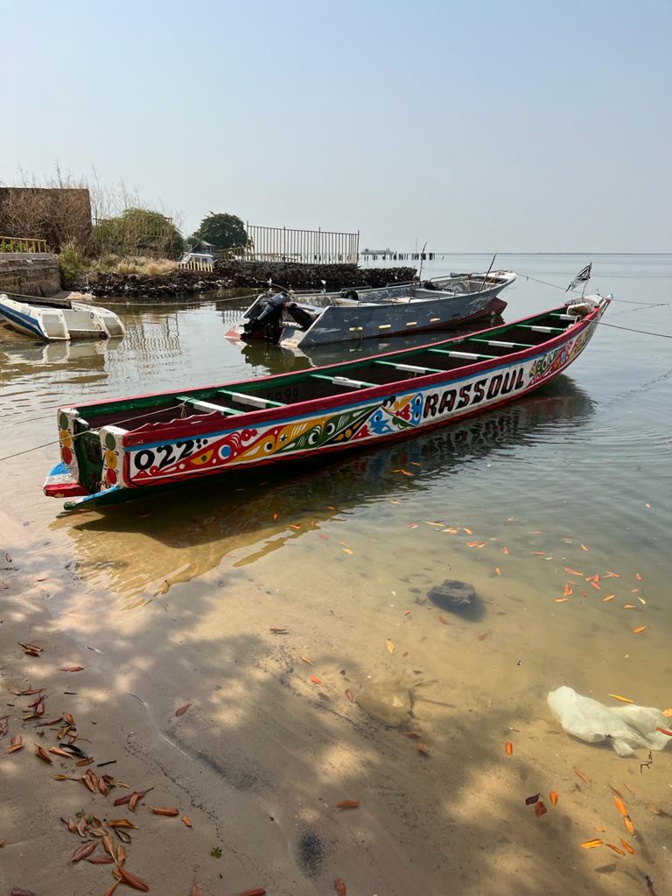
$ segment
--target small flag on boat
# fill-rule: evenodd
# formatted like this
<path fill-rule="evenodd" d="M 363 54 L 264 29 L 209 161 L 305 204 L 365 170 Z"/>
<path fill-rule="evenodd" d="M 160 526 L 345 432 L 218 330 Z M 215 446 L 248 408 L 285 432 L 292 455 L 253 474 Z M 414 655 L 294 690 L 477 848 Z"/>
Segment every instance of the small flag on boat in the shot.
<path fill-rule="evenodd" d="M 592 266 L 592 262 L 579 272 L 567 288 L 566 292 L 575 289 L 579 284 L 587 282 L 591 276 Z"/>

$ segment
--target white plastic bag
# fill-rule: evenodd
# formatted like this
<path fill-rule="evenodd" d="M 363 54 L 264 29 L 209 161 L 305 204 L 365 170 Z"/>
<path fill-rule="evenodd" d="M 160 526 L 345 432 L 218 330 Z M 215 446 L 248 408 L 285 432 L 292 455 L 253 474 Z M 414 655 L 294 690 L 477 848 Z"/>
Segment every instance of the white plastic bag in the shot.
<path fill-rule="evenodd" d="M 563 686 L 548 694 L 549 706 L 565 731 L 572 736 L 589 743 L 609 742 L 620 757 L 634 756 L 634 750 L 641 748 L 661 751 L 672 738 L 656 729 L 668 727 L 668 721 L 658 709 L 631 704 L 621 707 L 607 707 L 592 699 L 579 694 L 569 687 Z"/>

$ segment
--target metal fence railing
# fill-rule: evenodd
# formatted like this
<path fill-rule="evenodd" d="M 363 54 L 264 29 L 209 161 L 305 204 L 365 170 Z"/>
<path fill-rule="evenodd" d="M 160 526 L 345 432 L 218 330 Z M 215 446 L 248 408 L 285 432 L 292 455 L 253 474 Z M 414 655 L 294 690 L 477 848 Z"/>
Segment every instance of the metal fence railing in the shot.
<path fill-rule="evenodd" d="M 43 239 L 4 236 L 0 235 L 0 253 L 48 253 L 47 241 Z"/>
<path fill-rule="evenodd" d="M 323 231 L 320 227 L 316 230 L 307 230 L 278 227 L 257 226 L 248 224 L 246 226 L 249 242 L 244 256 L 246 260 L 263 261 L 280 261 L 319 264 L 357 264 L 359 253 L 359 233 Z"/>

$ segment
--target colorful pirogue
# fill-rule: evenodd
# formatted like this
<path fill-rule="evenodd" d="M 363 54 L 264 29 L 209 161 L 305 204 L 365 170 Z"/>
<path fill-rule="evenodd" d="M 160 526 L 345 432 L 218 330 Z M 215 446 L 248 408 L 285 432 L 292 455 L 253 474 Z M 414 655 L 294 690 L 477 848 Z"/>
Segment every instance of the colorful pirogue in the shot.
<path fill-rule="evenodd" d="M 146 395 L 59 408 L 58 423 L 62 462 L 51 472 L 43 488 L 48 496 L 66 498 L 66 510 L 91 502 L 102 505 L 150 493 L 152 488 L 173 486 L 220 474 L 230 475 L 257 466 L 324 455 L 338 450 L 368 447 L 453 422 L 528 394 L 566 369 L 585 348 L 612 299 L 594 296 L 498 327 L 447 340 L 328 366 L 184 391 Z"/>

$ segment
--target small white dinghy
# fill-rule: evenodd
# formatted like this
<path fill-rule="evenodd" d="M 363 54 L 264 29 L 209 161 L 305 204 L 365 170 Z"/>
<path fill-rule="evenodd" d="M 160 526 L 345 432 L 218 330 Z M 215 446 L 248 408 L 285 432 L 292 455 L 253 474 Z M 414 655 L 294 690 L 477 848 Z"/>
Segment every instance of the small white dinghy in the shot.
<path fill-rule="evenodd" d="M 58 341 L 78 339 L 104 339 L 112 337 L 122 337 L 125 333 L 125 328 L 117 315 L 108 309 L 81 302 L 41 299 L 29 302 L 10 298 L 6 293 L 0 293 L 0 319 L 19 332 L 48 341 Z"/>

